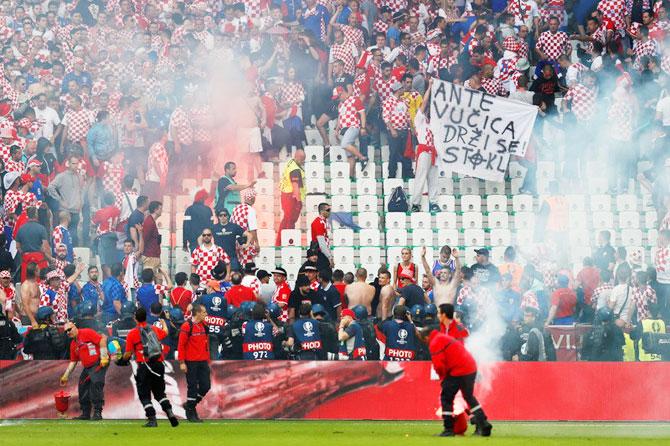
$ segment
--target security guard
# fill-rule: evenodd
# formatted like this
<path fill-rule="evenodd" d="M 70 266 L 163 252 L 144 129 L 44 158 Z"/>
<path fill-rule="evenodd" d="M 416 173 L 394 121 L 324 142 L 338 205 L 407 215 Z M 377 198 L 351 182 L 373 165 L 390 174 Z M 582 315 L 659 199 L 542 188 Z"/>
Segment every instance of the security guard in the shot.
<path fill-rule="evenodd" d="M 438 312 L 437 307 L 433 304 L 427 304 L 424 308 L 424 312 L 423 327 L 438 330 L 440 330 L 440 323 L 437 317 Z M 426 344 L 422 342 L 419 342 L 417 351 L 417 360 L 424 361 L 430 361 L 430 353 Z M 413 322 L 415 317 L 412 317 Z"/>
<path fill-rule="evenodd" d="M 105 333 L 106 330 L 104 325 L 102 325 L 101 321 L 96 318 L 96 314 L 97 308 L 91 301 L 85 301 L 76 306 L 75 310 L 76 318 L 74 322 L 77 327 L 81 329 L 84 328 L 88 328 L 96 331 L 99 333 Z"/>
<path fill-rule="evenodd" d="M 165 380 L 164 376 L 165 370 L 163 353 L 155 350 L 160 348 L 160 341 L 167 336 L 167 327 L 160 328 L 147 325 L 147 313 L 145 307 L 139 307 L 135 313 L 136 327 L 129 332 L 126 341 L 125 352 L 122 358 L 117 361 L 117 365 L 125 366 L 129 364 L 130 357 L 134 356 L 137 363 L 137 371 L 135 377 L 138 396 L 144 408 L 148 420 L 144 427 L 157 427 L 156 412 L 151 399 L 152 395 L 160 404 L 173 427 L 178 426 L 179 422 L 172 410 L 172 406 L 165 393 Z"/>
<path fill-rule="evenodd" d="M 134 318 L 134 314 L 136 307 L 134 303 L 129 301 L 124 301 L 122 304 L 120 314 L 120 318 L 112 323 L 112 338 L 125 341 L 128 334 L 136 325 Z"/>
<path fill-rule="evenodd" d="M 227 302 L 221 290 L 219 282 L 213 279 L 208 281 L 206 289 L 206 294 L 198 298 L 195 302 L 205 306 L 207 316 L 205 323 L 208 328 L 209 337 L 210 359 L 215 360 L 220 358 L 220 347 L 224 341 L 223 331 L 226 324 L 227 314 Z"/>
<path fill-rule="evenodd" d="M 379 344 L 376 338 L 373 322 L 368 317 L 367 307 L 361 305 L 355 305 L 352 309 L 356 317 L 356 322 L 361 328 L 365 340 L 366 352 L 366 357 L 372 360 L 376 360 L 379 359 Z"/>
<path fill-rule="evenodd" d="M 410 312 L 414 325 L 419 328 L 423 327 L 423 322 L 425 314 L 424 305 L 420 304 L 416 304 L 411 307 Z"/>
<path fill-rule="evenodd" d="M 52 315 L 55 313 L 51 307 L 40 307 L 35 316 L 38 324 L 37 328 L 30 329 L 25 336 L 23 352 L 32 355 L 34 360 L 60 360 L 65 359 L 68 348 L 68 340 L 66 335 L 58 330 L 52 323 Z"/>
<path fill-rule="evenodd" d="M 250 319 L 242 325 L 243 341 L 243 359 L 248 360 L 254 360 L 275 359 L 274 353 L 273 332 L 274 326 L 272 320 L 266 312 L 264 305 L 260 303 L 256 303 L 253 308 Z"/>
<path fill-rule="evenodd" d="M 67 385 L 69 377 L 79 361 L 82 362 L 83 369 L 79 379 L 78 389 L 79 401 L 82 412 L 80 416 L 74 419 L 83 420 L 101 420 L 104 401 L 104 388 L 106 371 L 109 364 L 109 357 L 107 349 L 107 337 L 92 329 L 84 328 L 79 329 L 74 323 L 68 322 L 65 326 L 65 333 L 72 341 L 70 347 L 70 362 L 65 372 L 60 379 L 61 386 Z M 93 416 L 89 413 L 93 407 Z"/>
<path fill-rule="evenodd" d="M 288 359 L 288 356 L 282 345 L 288 339 L 286 334 L 287 328 L 286 323 L 281 320 L 283 312 L 282 308 L 276 302 L 270 302 L 267 306 L 267 311 L 275 327 L 275 330 L 273 334 L 273 343 L 275 359 Z"/>
<path fill-rule="evenodd" d="M 335 331 L 335 326 L 332 322 L 328 321 L 328 313 L 323 305 L 319 304 L 315 304 L 312 308 L 312 312 L 319 325 L 319 329 L 323 345 L 327 360 L 337 360 L 339 348 L 336 329 Z"/>
<path fill-rule="evenodd" d="M 181 325 L 179 334 L 178 351 L 178 360 L 180 364 L 180 369 L 186 374 L 187 386 L 187 401 L 184 407 L 188 421 L 198 423 L 202 422 L 197 412 L 196 407 L 211 388 L 211 373 L 209 365 L 209 340 L 208 331 L 204 321 L 207 315 L 205 307 L 197 303 L 192 305 L 192 318 Z"/>
<path fill-rule="evenodd" d="M 165 321 L 168 328 L 168 334 L 163 343 L 169 347 L 169 351 L 166 355 L 166 359 L 171 360 L 175 360 L 175 352 L 177 351 L 181 325 L 184 323 L 185 319 L 183 312 L 179 307 L 170 308 L 166 315 Z"/>
<path fill-rule="evenodd" d="M 319 323 L 313 318 L 312 311 L 312 305 L 308 302 L 302 302 L 299 308 L 299 317 L 294 323 L 290 325 L 288 332 L 288 338 L 286 342 L 286 346 L 293 349 L 296 353 L 296 359 L 301 360 L 314 360 L 325 359 L 325 356 L 319 328 Z"/>
<path fill-rule="evenodd" d="M 12 320 L 7 317 L 3 310 L 0 307 L 0 360 L 11 360 L 15 359 L 16 353 L 16 346 L 21 342 L 21 338 Z"/>
<path fill-rule="evenodd" d="M 417 345 L 416 329 L 414 325 L 411 321 L 411 316 L 404 305 L 396 305 L 393 310 L 393 318 L 385 321 L 378 325 L 377 335 L 381 342 L 385 344 L 384 360 L 391 361 L 407 361 L 416 359 Z"/>
<path fill-rule="evenodd" d="M 354 313 L 351 309 L 344 309 L 341 313 L 341 319 L 338 331 L 338 340 L 340 341 L 339 356 L 339 360 L 367 360 L 367 350 L 364 335 L 361 327 L 356 321 L 356 317 Z"/>

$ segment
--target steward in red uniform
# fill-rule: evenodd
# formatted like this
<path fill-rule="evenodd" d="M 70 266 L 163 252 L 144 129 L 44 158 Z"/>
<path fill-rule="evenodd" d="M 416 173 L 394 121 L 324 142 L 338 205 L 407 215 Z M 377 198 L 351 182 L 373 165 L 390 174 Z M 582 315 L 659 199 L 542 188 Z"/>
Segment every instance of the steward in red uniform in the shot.
<path fill-rule="evenodd" d="M 164 362 L 164 352 L 160 351 L 162 344 L 159 343 L 167 336 L 167 327 L 162 319 L 163 329 L 153 326 L 148 326 L 146 322 L 147 313 L 145 307 L 139 307 L 135 313 L 135 319 L 138 325 L 127 334 L 125 352 L 122 359 L 117 361 L 117 365 L 129 365 L 129 359 L 134 355 L 137 363 L 137 372 L 135 377 L 138 396 L 144 408 L 148 421 L 144 427 L 157 427 L 156 412 L 151 399 L 152 394 L 162 407 L 173 427 L 178 426 L 179 422 L 172 410 L 172 406 L 165 393 L 166 386 L 164 376 L 165 371 Z"/>
<path fill-rule="evenodd" d="M 454 319 L 454 306 L 451 304 L 442 304 L 439 306 L 438 317 L 440 324 L 440 332 L 444 333 L 462 342 L 463 342 L 465 338 L 469 336 L 469 332 L 466 327 Z"/>
<path fill-rule="evenodd" d="M 192 308 L 192 319 L 183 323 L 180 329 L 178 344 L 177 358 L 180 363 L 180 369 L 186 374 L 187 386 L 187 401 L 185 405 L 186 417 L 189 422 L 202 422 L 196 410 L 196 406 L 204 397 L 211 388 L 210 368 L 208 363 L 210 358 L 209 345 L 209 335 L 208 330 L 204 323 L 207 313 L 204 306 L 196 303 Z"/>
<path fill-rule="evenodd" d="M 454 436 L 453 401 L 459 389 L 470 408 L 471 424 L 476 425 L 475 435 L 490 436 L 492 427 L 479 403 L 473 393 L 477 369 L 475 360 L 465 348 L 464 344 L 455 339 L 436 330 L 431 331 L 428 338 L 429 348 L 434 369 L 442 381 L 441 401 L 443 414 L 444 430 L 439 436 Z M 422 335 L 429 334 L 427 329 Z"/>
<path fill-rule="evenodd" d="M 65 325 L 65 332 L 72 341 L 70 347 L 70 362 L 67 369 L 60 379 L 60 385 L 66 386 L 70 374 L 76 366 L 77 362 L 81 361 L 83 369 L 79 379 L 78 388 L 79 402 L 82 414 L 74 419 L 83 420 L 92 420 L 96 421 L 102 419 L 102 410 L 104 403 L 104 388 L 106 372 L 108 368 L 109 360 L 107 349 L 107 338 L 94 330 L 85 328 L 79 329 L 74 323 L 70 322 Z M 93 417 L 91 417 L 91 408 L 93 408 Z"/>

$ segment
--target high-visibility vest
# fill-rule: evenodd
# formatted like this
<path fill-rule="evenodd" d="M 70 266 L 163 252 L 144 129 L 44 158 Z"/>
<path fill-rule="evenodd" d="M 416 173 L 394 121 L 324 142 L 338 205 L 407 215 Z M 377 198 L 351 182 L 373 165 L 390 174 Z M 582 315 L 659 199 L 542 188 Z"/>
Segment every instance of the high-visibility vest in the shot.
<path fill-rule="evenodd" d="M 556 196 L 552 196 L 545 199 L 549 206 L 549 215 L 547 221 L 546 229 L 549 231 L 558 232 L 562 232 L 568 230 L 568 225 L 569 207 L 567 201 L 564 197 Z"/>
<path fill-rule="evenodd" d="M 283 171 L 279 186 L 280 192 L 285 193 L 293 193 L 293 188 L 291 178 L 291 173 L 297 169 L 300 173 L 301 179 L 301 183 L 300 192 L 301 200 L 305 200 L 306 191 L 305 184 L 304 169 L 294 161 L 296 160 L 290 159 Z"/>
<path fill-rule="evenodd" d="M 666 326 L 664 321 L 660 319 L 646 319 L 642 321 L 643 333 L 649 332 L 656 333 L 666 333 Z M 640 342 L 639 355 L 639 361 L 661 361 L 661 356 L 659 355 L 646 353 L 642 346 L 642 342 Z"/>

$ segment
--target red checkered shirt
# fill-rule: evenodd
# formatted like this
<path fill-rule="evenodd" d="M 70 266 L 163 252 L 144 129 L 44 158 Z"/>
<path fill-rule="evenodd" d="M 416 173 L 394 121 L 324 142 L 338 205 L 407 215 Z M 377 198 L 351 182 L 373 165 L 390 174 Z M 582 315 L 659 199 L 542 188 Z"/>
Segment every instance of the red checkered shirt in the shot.
<path fill-rule="evenodd" d="M 404 130 L 409 128 L 409 112 L 407 104 L 393 95 L 391 95 L 382 102 L 382 116 L 384 121 L 389 129 Z"/>
<path fill-rule="evenodd" d="M 637 320 L 641 321 L 645 319 L 650 319 L 652 316 L 648 305 L 657 303 L 657 297 L 656 293 L 652 287 L 648 285 L 643 286 L 634 287 L 633 294 L 633 300 L 637 309 Z"/>
<path fill-rule="evenodd" d="M 289 82 L 284 85 L 280 93 L 280 98 L 279 102 L 282 104 L 296 105 L 300 105 L 305 99 L 305 92 L 303 87 L 301 83 L 293 81 L 295 82 Z"/>
<path fill-rule="evenodd" d="M 13 159 L 9 158 L 5 161 L 5 170 L 8 172 L 17 172 L 21 174 L 25 173 L 25 168 L 24 164 L 20 161 L 14 161 Z"/>
<path fill-rule="evenodd" d="M 206 281 L 212 279 L 212 271 L 220 261 L 229 264 L 231 259 L 221 247 L 213 244 L 208 250 L 203 244 L 194 250 L 191 257 L 191 262 L 196 268 L 196 272 L 200 277 L 202 281 Z"/>
<path fill-rule="evenodd" d="M 374 0 L 375 5 L 379 8 L 386 6 L 390 8 L 393 13 L 397 12 L 401 10 L 406 10 L 408 5 L 407 0 Z"/>
<path fill-rule="evenodd" d="M 165 147 L 160 142 L 156 142 L 150 148 L 148 160 L 148 174 L 151 173 L 156 175 L 161 180 L 161 184 L 165 184 L 168 171 L 169 159 L 167 151 Z"/>
<path fill-rule="evenodd" d="M 261 0 L 244 0 L 246 16 L 247 15 L 252 18 L 256 18 L 261 17 L 262 13 L 267 10 L 268 2 L 264 2 Z"/>
<path fill-rule="evenodd" d="M 59 225 L 54 228 L 54 229 L 52 233 L 52 247 L 55 247 L 62 243 L 63 243 L 63 230 L 66 230 L 66 228 L 60 225 Z"/>
<path fill-rule="evenodd" d="M 443 56 L 440 51 L 439 55 L 433 56 L 429 56 L 428 60 L 428 64 L 427 73 L 436 76 L 438 75 L 440 69 L 447 69 L 451 66 L 457 63 L 457 57 L 453 56 Z"/>
<path fill-rule="evenodd" d="M 666 74 L 670 75 L 670 56 L 664 56 L 661 60 L 661 65 L 660 63 L 661 68 Z"/>
<path fill-rule="evenodd" d="M 529 19 L 532 8 L 532 4 L 527 3 L 523 0 L 509 0 L 507 7 L 507 12 L 514 15 L 516 23 L 526 23 Z"/>
<path fill-rule="evenodd" d="M 533 308 L 539 311 L 539 302 L 537 297 L 534 291 L 530 290 L 525 292 L 522 296 L 520 308 Z"/>
<path fill-rule="evenodd" d="M 365 108 L 359 97 L 353 95 L 340 102 L 338 109 L 338 127 L 341 129 L 353 127 L 354 128 L 361 128 L 361 121 L 360 112 L 364 112 Z"/>
<path fill-rule="evenodd" d="M 611 20 L 617 30 L 624 30 L 626 27 L 626 22 L 625 18 L 626 14 L 626 9 L 625 0 L 601 0 L 597 8 L 598 11 L 602 12 L 604 18 Z"/>
<path fill-rule="evenodd" d="M 312 291 L 316 291 L 318 290 L 320 285 L 318 281 L 316 280 L 311 283 L 310 284 L 310 288 Z"/>
<path fill-rule="evenodd" d="M 275 291 L 272 297 L 272 303 L 280 303 L 284 304 L 282 309 L 282 313 L 279 318 L 281 321 L 286 322 L 288 319 L 288 309 L 289 299 L 291 292 L 290 285 L 285 281 L 276 287 Z"/>
<path fill-rule="evenodd" d="M 386 34 L 388 30 L 389 26 L 389 24 L 385 22 L 380 18 L 375 21 L 373 25 L 373 31 L 378 32 Z"/>
<path fill-rule="evenodd" d="M 60 289 L 56 291 L 56 295 L 53 301 L 51 301 L 50 296 L 45 292 L 50 288 L 46 286 L 40 286 L 41 295 L 40 296 L 40 307 L 44 306 L 53 308 L 55 315 L 55 323 L 62 323 L 67 321 L 67 296 L 70 286 L 66 281 L 62 281 Z"/>
<path fill-rule="evenodd" d="M 341 44 L 332 44 L 330 51 L 330 62 L 334 62 L 336 60 L 341 60 L 344 64 L 344 71 L 352 76 L 355 72 L 355 63 L 354 54 L 356 53 L 356 49 L 354 45 L 346 41 Z"/>
<path fill-rule="evenodd" d="M 492 78 L 481 78 L 481 85 L 485 90 L 488 94 L 493 95 L 505 96 L 509 93 L 504 87 L 502 82 L 500 79 Z"/>
<path fill-rule="evenodd" d="M 359 29 L 348 25 L 344 25 L 340 28 L 344 35 L 344 39 L 345 43 L 350 43 L 359 49 L 364 47 L 364 36 L 363 32 Z"/>
<path fill-rule="evenodd" d="M 576 84 L 570 88 L 564 97 L 565 100 L 570 102 L 572 112 L 579 121 L 588 122 L 594 118 L 596 111 L 596 105 L 597 97 L 596 92 L 581 84 Z"/>
<path fill-rule="evenodd" d="M 65 113 L 63 120 L 63 124 L 67 126 L 67 137 L 69 141 L 74 142 L 80 141 L 85 138 L 94 120 L 89 110 L 83 108 L 79 111 L 70 110 Z"/>
<path fill-rule="evenodd" d="M 24 209 L 31 206 L 39 207 L 42 203 L 36 199 L 35 195 L 31 192 L 25 192 L 18 190 L 9 190 L 6 194 L 4 200 L 4 207 L 6 215 L 10 215 L 15 213 L 19 204 L 22 204 Z"/>
<path fill-rule="evenodd" d="M 594 289 L 591 299 L 591 305 L 593 309 L 597 309 L 598 302 L 601 298 L 601 295 L 606 292 L 610 292 L 613 288 L 612 284 L 608 283 L 603 283 Z"/>
<path fill-rule="evenodd" d="M 670 247 L 659 247 L 656 252 L 654 261 L 657 273 L 657 280 L 662 283 L 670 283 Z"/>
<path fill-rule="evenodd" d="M 644 56 L 648 56 L 652 57 L 657 55 L 659 52 L 658 44 L 654 39 L 650 39 L 644 42 L 637 40 L 636 39 L 634 47 L 635 57 L 635 61 L 634 66 L 638 69 L 640 69 L 640 59 Z"/>
<path fill-rule="evenodd" d="M 208 105 L 203 105 L 201 106 L 192 108 L 188 111 L 191 124 L 193 131 L 193 142 L 211 142 L 211 111 Z"/>
<path fill-rule="evenodd" d="M 253 231 L 257 230 L 257 221 L 255 209 L 245 203 L 241 203 L 234 208 L 231 217 L 231 222 L 240 226 L 243 230 Z M 253 259 L 258 253 L 254 245 L 242 250 L 242 246 L 238 246 L 237 252 L 238 258 L 241 264 L 244 265 L 253 261 Z"/>
<path fill-rule="evenodd" d="M 170 129 L 177 137 L 180 143 L 186 145 L 192 144 L 193 140 L 193 128 L 188 115 L 184 109 L 179 105 L 173 112 L 171 116 L 169 125 Z"/>
<path fill-rule="evenodd" d="M 398 81 L 391 76 L 388 80 L 384 80 L 383 78 L 379 77 L 376 78 L 373 85 L 375 90 L 378 94 L 380 101 L 383 102 L 387 98 L 392 95 L 391 86 Z"/>
<path fill-rule="evenodd" d="M 571 48 L 568 35 L 564 32 L 560 31 L 554 34 L 549 31 L 546 31 L 541 34 L 536 46 L 540 51 L 544 52 L 548 60 L 557 60 L 561 55 L 566 54 Z"/>
<path fill-rule="evenodd" d="M 103 169 L 102 183 L 103 187 L 106 191 L 111 192 L 116 195 L 120 193 L 122 189 L 122 183 L 124 175 L 124 170 L 123 163 L 114 163 L 110 161 L 103 161 Z"/>
<path fill-rule="evenodd" d="M 258 295 L 260 290 L 260 285 L 261 285 L 260 281 L 256 276 L 252 275 L 245 275 L 242 279 L 241 285 L 250 288 Z"/>

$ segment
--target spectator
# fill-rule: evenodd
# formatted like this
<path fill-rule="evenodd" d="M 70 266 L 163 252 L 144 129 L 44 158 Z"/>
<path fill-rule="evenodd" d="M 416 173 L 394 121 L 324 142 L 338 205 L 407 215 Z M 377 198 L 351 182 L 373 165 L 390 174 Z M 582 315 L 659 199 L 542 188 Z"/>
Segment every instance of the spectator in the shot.
<path fill-rule="evenodd" d="M 611 235 L 610 231 L 599 231 L 597 240 L 598 246 L 594 251 L 592 256 L 596 267 L 601 270 L 613 270 L 615 261 L 615 251 L 610 243 Z"/>
<path fill-rule="evenodd" d="M 82 302 L 89 302 L 94 306 L 97 315 L 104 300 L 104 294 L 102 286 L 99 281 L 99 272 L 97 267 L 93 265 L 88 267 L 87 276 L 88 274 L 88 282 L 82 286 L 81 291 Z"/>
<path fill-rule="evenodd" d="M 327 261 L 331 267 L 334 265 L 331 249 L 330 240 L 330 225 L 329 220 L 331 213 L 331 206 L 326 203 L 320 203 L 318 206 L 319 215 L 311 222 L 311 245 L 318 250 L 318 256 L 323 262 Z"/>
<path fill-rule="evenodd" d="M 213 278 L 212 271 L 215 267 L 221 263 L 225 264 L 226 272 L 224 281 L 230 277 L 230 260 L 224 250 L 219 246 L 213 243 L 213 231 L 209 228 L 204 228 L 201 233 L 202 243 L 191 254 L 192 272 L 197 274 L 203 280 L 209 280 Z"/>
<path fill-rule="evenodd" d="M 499 274 L 510 274 L 512 277 L 511 288 L 516 291 L 520 291 L 520 284 L 523 273 L 523 268 L 516 260 L 516 251 L 513 246 L 507 246 L 503 255 L 503 263 L 498 266 Z"/>
<path fill-rule="evenodd" d="M 150 309 L 153 303 L 163 303 L 164 300 L 168 300 L 169 291 L 172 287 L 172 283 L 168 274 L 160 266 L 157 271 L 159 275 L 163 278 L 166 284 L 155 283 L 154 280 L 155 276 L 154 269 L 149 268 L 142 269 L 141 278 L 142 283 L 136 292 L 138 308 Z"/>
<path fill-rule="evenodd" d="M 185 287 L 188 278 L 187 274 L 183 272 L 180 272 L 175 275 L 175 283 L 176 285 L 171 292 L 170 299 L 171 306 L 180 308 L 185 315 L 186 315 L 193 300 L 193 292 Z"/>
<path fill-rule="evenodd" d="M 226 291 L 225 296 L 226 300 L 229 304 L 239 308 L 243 302 L 255 302 L 257 299 L 257 295 L 252 289 L 242 284 L 242 277 L 240 273 L 234 272 L 231 276 L 232 287 Z"/>
<path fill-rule="evenodd" d="M 161 264 L 161 236 L 158 231 L 157 222 L 162 213 L 162 203 L 157 201 L 152 201 L 147 208 L 148 214 L 145 218 L 142 227 L 142 239 L 144 243 L 143 260 L 145 268 L 150 268 L 157 270 Z"/>
<path fill-rule="evenodd" d="M 97 225 L 98 255 L 99 255 L 104 277 L 108 277 L 110 273 L 110 266 L 121 261 L 121 254 L 117 247 L 118 238 L 115 230 L 117 226 L 120 214 L 120 210 L 115 205 L 115 196 L 110 192 L 106 192 L 103 197 L 104 201 L 104 207 L 97 211 L 93 217 L 92 222 Z"/>
<path fill-rule="evenodd" d="M 551 294 L 551 307 L 545 325 L 570 325 L 574 323 L 574 318 L 576 307 L 577 298 L 575 292 L 569 288 L 569 278 L 563 275 L 559 275 L 557 279 L 557 284 L 558 288 Z"/>
<path fill-rule="evenodd" d="M 332 283 L 332 271 L 329 269 L 323 269 L 319 271 L 319 277 L 320 285 L 316 292 L 327 312 L 330 320 L 335 321 L 339 320 L 342 308 L 339 293 Z"/>
<path fill-rule="evenodd" d="M 583 322 L 591 321 L 593 319 L 592 300 L 595 290 L 600 283 L 600 271 L 595 267 L 591 258 L 589 257 L 585 257 L 583 263 L 583 267 L 578 274 L 576 282 L 578 299 L 581 309 L 580 321 Z"/>
<path fill-rule="evenodd" d="M 314 304 L 318 303 L 318 298 L 315 292 L 310 287 L 309 279 L 303 275 L 298 275 L 295 283 L 295 287 L 290 295 L 288 305 L 288 322 L 296 320 L 296 316 L 299 314 L 300 304 L 307 302 Z"/>
<path fill-rule="evenodd" d="M 239 271 L 241 267 L 237 255 L 237 249 L 238 241 L 245 235 L 245 231 L 238 225 L 229 221 L 230 216 L 229 211 L 224 208 L 217 215 L 219 222 L 212 227 L 212 232 L 214 236 L 214 243 L 222 248 L 230 260 L 230 271 Z M 251 235 L 247 233 L 247 240 Z M 242 241 L 238 244 L 244 244 Z"/>
<path fill-rule="evenodd" d="M 656 275 L 656 289 L 659 307 L 659 311 L 666 319 L 670 314 L 670 264 L 670 230 L 661 230 L 657 242 L 658 248 L 655 255 Z"/>
<path fill-rule="evenodd" d="M 48 236 L 46 230 L 41 224 L 37 222 L 37 209 L 33 207 L 28 207 L 26 213 L 29 221 L 23 225 L 16 235 L 16 247 L 18 252 L 21 253 L 21 281 L 26 280 L 26 268 L 31 263 L 35 263 L 38 268 L 46 268 L 48 265 L 47 261 L 52 259 L 51 253 L 51 249 L 48 244 Z"/>
<path fill-rule="evenodd" d="M 412 262 L 412 254 L 409 248 L 406 247 L 401 250 L 401 262 L 393 268 L 393 283 L 396 289 L 399 290 L 405 285 L 401 279 L 401 275 L 411 276 L 413 282 L 418 281 L 418 269 L 416 264 Z"/>
<path fill-rule="evenodd" d="M 248 263 L 244 266 L 242 278 L 242 285 L 250 288 L 253 292 L 256 298 L 260 297 L 259 296 L 260 286 L 260 280 L 256 276 L 257 266 L 252 262 Z"/>
<path fill-rule="evenodd" d="M 193 204 L 186 209 L 184 215 L 183 240 L 183 249 L 192 253 L 200 246 L 199 239 L 205 228 L 211 228 L 212 216 L 212 211 L 209 207 L 205 205 L 208 195 L 206 191 L 201 189 L 195 195 Z M 210 238 L 210 245 L 212 241 Z"/>
<path fill-rule="evenodd" d="M 271 302 L 272 297 L 276 290 L 276 286 L 274 282 L 270 282 L 272 275 L 265 270 L 259 270 L 256 272 L 256 276 L 260 283 L 260 287 L 258 297 L 261 302 L 266 305 Z"/>
<path fill-rule="evenodd" d="M 495 285 L 500 279 L 500 273 L 497 267 L 489 261 L 490 255 L 488 248 L 482 248 L 480 249 L 475 249 L 477 263 L 473 264 L 471 268 L 472 272 L 479 277 L 479 283 L 485 287 Z"/>
<path fill-rule="evenodd" d="M 48 187 L 48 193 L 57 201 L 59 209 L 70 213 L 70 219 L 68 229 L 72 237 L 73 245 L 79 246 L 78 241 L 79 241 L 77 232 L 84 199 L 83 194 L 85 181 L 80 172 L 79 166 L 80 158 L 75 155 L 68 156 L 68 166 L 67 170 L 57 175 Z"/>
<path fill-rule="evenodd" d="M 104 298 L 101 311 L 103 323 L 106 324 L 120 318 L 122 304 L 127 300 L 125 291 L 122 284 L 125 272 L 121 264 L 116 264 L 111 266 L 111 275 L 103 282 L 102 287 Z"/>

